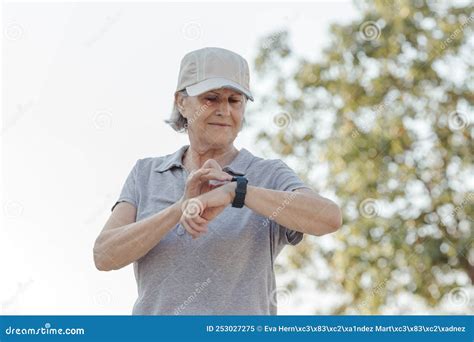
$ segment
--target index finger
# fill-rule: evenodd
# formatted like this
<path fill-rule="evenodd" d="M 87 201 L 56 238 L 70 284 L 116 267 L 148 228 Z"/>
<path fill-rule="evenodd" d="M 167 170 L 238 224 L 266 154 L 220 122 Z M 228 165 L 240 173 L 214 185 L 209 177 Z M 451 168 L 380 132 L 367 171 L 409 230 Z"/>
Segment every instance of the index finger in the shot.
<path fill-rule="evenodd" d="M 221 171 L 222 169 L 222 168 L 216 160 L 212 159 L 208 159 L 203 165 L 202 168 L 212 168 Z"/>

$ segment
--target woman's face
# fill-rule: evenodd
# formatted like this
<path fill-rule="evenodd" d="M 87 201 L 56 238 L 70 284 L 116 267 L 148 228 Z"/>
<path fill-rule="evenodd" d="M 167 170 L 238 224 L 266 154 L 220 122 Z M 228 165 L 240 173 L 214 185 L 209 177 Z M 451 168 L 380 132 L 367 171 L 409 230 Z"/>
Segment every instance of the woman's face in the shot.
<path fill-rule="evenodd" d="M 187 118 L 188 124 L 188 133 L 191 143 L 196 143 L 211 147 L 223 147 L 233 143 L 241 128 L 246 104 L 246 100 L 245 95 L 231 89 L 222 88 L 209 91 L 198 96 L 183 96 L 179 94 L 177 99 L 178 107 L 183 115 Z"/>

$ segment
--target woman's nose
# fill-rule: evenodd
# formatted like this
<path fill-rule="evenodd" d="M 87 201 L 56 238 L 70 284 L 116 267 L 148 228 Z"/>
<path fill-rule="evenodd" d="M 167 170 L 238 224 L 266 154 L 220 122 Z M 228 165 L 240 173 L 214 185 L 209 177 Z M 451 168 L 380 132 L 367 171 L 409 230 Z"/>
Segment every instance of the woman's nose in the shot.
<path fill-rule="evenodd" d="M 229 105 L 228 101 L 222 101 L 219 106 L 219 108 L 217 112 L 217 115 L 229 116 L 230 114 L 230 109 L 231 111 L 230 104 Z"/>

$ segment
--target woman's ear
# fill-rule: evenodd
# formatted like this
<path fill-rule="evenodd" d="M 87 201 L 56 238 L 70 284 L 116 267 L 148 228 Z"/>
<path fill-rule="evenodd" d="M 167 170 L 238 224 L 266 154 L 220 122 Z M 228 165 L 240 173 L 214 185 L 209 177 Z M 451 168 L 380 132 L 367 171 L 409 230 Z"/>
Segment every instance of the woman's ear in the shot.
<path fill-rule="evenodd" d="M 176 92 L 175 95 L 175 100 L 176 106 L 179 112 L 184 116 L 184 100 L 185 96 L 179 92 Z"/>

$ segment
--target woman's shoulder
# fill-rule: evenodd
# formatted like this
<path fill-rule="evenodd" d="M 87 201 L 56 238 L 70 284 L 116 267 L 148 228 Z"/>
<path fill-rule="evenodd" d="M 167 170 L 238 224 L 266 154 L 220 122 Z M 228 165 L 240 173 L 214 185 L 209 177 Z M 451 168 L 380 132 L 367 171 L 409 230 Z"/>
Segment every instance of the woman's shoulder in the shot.
<path fill-rule="evenodd" d="M 249 169 L 264 170 L 268 173 L 272 171 L 275 171 L 282 168 L 287 168 L 288 166 L 285 162 L 278 158 L 267 158 L 254 155 L 249 151 L 245 149 L 242 149 L 246 152 L 244 153 L 249 153 L 252 157 L 252 161 L 249 166 Z"/>
<path fill-rule="evenodd" d="M 136 164 L 138 169 L 145 171 L 153 171 L 162 172 L 174 166 L 181 165 L 182 155 L 187 146 L 182 146 L 181 148 L 174 152 L 165 155 L 153 157 L 144 157 L 137 160 Z"/>

